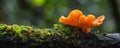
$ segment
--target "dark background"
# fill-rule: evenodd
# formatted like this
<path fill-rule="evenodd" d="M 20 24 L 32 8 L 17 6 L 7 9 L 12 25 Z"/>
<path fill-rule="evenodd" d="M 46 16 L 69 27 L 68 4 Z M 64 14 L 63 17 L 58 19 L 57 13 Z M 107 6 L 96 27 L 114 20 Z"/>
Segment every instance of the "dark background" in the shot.
<path fill-rule="evenodd" d="M 99 27 L 94 27 L 96 28 L 92 29 L 92 32 L 96 31 L 109 32 L 120 32 L 120 18 L 119 20 L 120 16 L 120 1 L 118 0 L 0 0 L 0 20 L 7 24 L 15 24 L 33 26 L 39 28 L 49 28 L 53 27 L 53 24 L 58 23 L 59 23 L 58 20 L 61 15 L 68 16 L 68 15 L 71 10 L 78 9 L 82 11 L 85 15 L 92 14 L 96 16 L 97 17 L 101 15 L 105 15 L 105 18 L 106 16 L 104 23 Z"/>

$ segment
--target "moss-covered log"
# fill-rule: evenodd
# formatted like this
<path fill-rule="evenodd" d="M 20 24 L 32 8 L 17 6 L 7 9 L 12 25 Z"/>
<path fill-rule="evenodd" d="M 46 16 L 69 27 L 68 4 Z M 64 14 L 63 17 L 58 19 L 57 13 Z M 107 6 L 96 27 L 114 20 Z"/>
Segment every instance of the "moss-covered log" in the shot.
<path fill-rule="evenodd" d="M 43 29 L 35 28 L 31 26 L 16 25 L 12 25 L 0 24 L 0 48 L 38 48 L 36 47 L 43 48 L 111 48 L 118 47 L 120 46 L 109 44 L 108 44 L 103 40 L 99 40 L 98 35 L 100 34 L 92 33 L 86 33 L 88 34 L 81 32 L 81 30 L 65 25 L 59 24 L 54 24 L 54 27 L 52 28 L 45 28 Z"/>

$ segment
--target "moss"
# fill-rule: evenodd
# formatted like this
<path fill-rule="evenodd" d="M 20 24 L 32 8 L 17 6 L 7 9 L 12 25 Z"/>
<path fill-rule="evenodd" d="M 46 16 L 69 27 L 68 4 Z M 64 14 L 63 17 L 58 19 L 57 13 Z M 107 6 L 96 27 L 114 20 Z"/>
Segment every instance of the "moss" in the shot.
<path fill-rule="evenodd" d="M 49 48 L 72 48 L 70 47 L 75 48 L 88 48 L 86 47 L 95 48 L 102 48 L 107 46 L 103 45 L 105 43 L 101 41 L 100 41 L 97 36 L 100 34 L 98 33 L 88 33 L 88 34 L 81 32 L 82 31 L 78 29 L 73 27 L 61 24 L 54 24 L 54 27 L 52 28 L 42 28 L 44 29 L 36 28 L 31 26 L 17 25 L 13 24 L 15 25 L 0 24 L 0 46 L 4 48 L 11 47 L 11 48 L 14 47 L 21 48 L 26 47 L 24 48 L 34 47 Z M 8 45 L 7 47 L 3 45 Z"/>

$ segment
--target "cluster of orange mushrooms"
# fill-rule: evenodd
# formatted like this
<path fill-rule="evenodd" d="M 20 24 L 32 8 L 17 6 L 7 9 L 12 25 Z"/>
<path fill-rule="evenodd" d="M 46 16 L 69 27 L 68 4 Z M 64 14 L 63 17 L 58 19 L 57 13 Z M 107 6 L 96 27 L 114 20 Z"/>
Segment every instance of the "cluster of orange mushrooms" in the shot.
<path fill-rule="evenodd" d="M 82 32 L 89 33 L 92 27 L 99 26 L 102 24 L 105 18 L 105 17 L 106 16 L 102 15 L 96 18 L 95 17 L 95 16 L 91 14 L 87 15 L 88 16 L 83 15 L 82 11 L 78 10 L 75 10 L 71 11 L 69 15 L 68 16 L 68 17 L 61 16 L 59 19 L 60 24 L 61 23 L 75 27 L 76 27 L 82 30 Z"/>

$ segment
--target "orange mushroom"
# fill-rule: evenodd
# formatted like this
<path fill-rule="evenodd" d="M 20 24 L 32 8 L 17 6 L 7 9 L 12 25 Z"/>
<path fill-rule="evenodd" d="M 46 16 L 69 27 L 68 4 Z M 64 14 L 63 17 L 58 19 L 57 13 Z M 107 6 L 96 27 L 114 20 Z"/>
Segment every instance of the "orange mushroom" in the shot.
<path fill-rule="evenodd" d="M 88 15 L 87 17 L 85 16 L 81 16 L 79 19 L 79 24 L 78 28 L 79 26 L 82 31 L 87 33 L 90 32 L 91 28 L 92 23 L 91 25 L 91 23 L 95 20 L 95 16 L 93 15 Z"/>
<path fill-rule="evenodd" d="M 81 29 L 83 31 L 81 32 L 89 33 L 92 27 L 99 26 L 102 24 L 105 18 L 105 16 L 103 15 L 95 19 L 95 16 L 90 14 L 91 15 L 84 16 L 86 15 L 82 15 L 84 14 L 79 10 L 74 10 L 72 11 L 71 11 L 69 15 L 68 16 L 68 17 L 61 16 L 59 19 L 59 22 L 64 24 L 76 27 Z"/>
<path fill-rule="evenodd" d="M 103 15 L 97 18 L 92 22 L 92 26 L 100 26 L 103 22 L 105 18 L 105 16 Z"/>
<path fill-rule="evenodd" d="M 68 16 L 68 17 L 61 16 L 59 19 L 59 22 L 63 23 L 64 24 L 65 24 L 76 27 L 78 26 L 78 22 L 80 15 L 81 17 L 83 13 L 81 11 L 77 10 L 72 10 L 74 11 L 71 11 L 69 15 Z"/>

